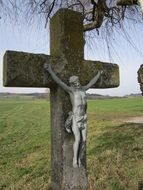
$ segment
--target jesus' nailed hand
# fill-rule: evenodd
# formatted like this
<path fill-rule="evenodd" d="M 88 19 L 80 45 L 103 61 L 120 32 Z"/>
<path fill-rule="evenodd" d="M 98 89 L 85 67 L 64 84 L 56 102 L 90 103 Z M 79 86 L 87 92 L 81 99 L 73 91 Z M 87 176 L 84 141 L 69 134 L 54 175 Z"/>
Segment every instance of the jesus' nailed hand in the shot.
<path fill-rule="evenodd" d="M 85 149 L 86 140 L 87 132 L 87 114 L 86 112 L 87 108 L 86 91 L 96 83 L 103 73 L 103 71 L 98 71 L 96 75 L 87 85 L 83 86 L 80 84 L 79 77 L 77 76 L 71 76 L 69 79 L 69 85 L 65 84 L 55 73 L 52 68 L 50 64 L 45 63 L 44 66 L 45 71 L 47 71 L 51 76 L 54 81 L 65 91 L 69 94 L 72 106 L 72 111 L 68 112 L 71 114 L 68 117 L 65 123 L 68 123 L 68 126 L 65 126 L 68 133 L 69 132 L 73 132 L 75 139 L 73 147 L 73 155 L 74 153 L 73 160 L 73 167 L 76 168 L 81 166 L 81 159 Z M 67 121 L 70 117 L 71 122 L 69 121 Z M 70 122 L 70 127 L 69 125 Z"/>

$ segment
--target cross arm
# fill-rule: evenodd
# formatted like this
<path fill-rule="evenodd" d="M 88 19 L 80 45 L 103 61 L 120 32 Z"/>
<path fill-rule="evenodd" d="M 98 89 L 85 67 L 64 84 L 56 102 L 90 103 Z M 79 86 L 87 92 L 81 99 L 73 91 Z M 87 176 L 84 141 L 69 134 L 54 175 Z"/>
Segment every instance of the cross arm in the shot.
<path fill-rule="evenodd" d="M 85 60 L 84 62 L 83 60 L 83 70 L 82 75 L 80 80 L 81 80 L 82 85 L 87 85 L 97 74 L 97 72 L 102 70 L 103 71 L 102 75 L 99 79 L 91 88 L 111 88 L 118 87 L 119 85 L 119 68 L 117 64 L 107 63 L 106 62 L 94 61 Z"/>
<path fill-rule="evenodd" d="M 23 52 L 11 51 L 6 51 L 5 56 L 4 54 L 3 75 L 3 82 L 4 86 L 9 87 L 48 87 L 48 84 L 44 82 L 43 82 L 45 77 L 44 72 L 43 66 L 45 62 L 50 62 L 51 56 L 43 54 L 36 54 Z"/>

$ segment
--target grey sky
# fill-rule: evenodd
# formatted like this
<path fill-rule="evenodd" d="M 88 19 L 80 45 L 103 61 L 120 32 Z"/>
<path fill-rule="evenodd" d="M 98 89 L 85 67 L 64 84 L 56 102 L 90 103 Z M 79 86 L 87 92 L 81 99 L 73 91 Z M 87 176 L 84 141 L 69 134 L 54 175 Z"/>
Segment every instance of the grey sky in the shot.
<path fill-rule="evenodd" d="M 119 96 L 132 93 L 140 93 L 139 85 L 137 82 L 137 71 L 139 67 L 143 62 L 143 36 L 142 38 L 143 30 L 143 26 L 139 26 L 138 24 L 132 25 L 131 23 L 130 27 L 127 27 L 128 33 L 129 31 L 128 41 L 132 41 L 132 45 L 124 39 L 126 37 L 122 34 L 119 35 L 118 30 L 114 35 L 109 43 L 111 46 L 110 48 L 111 52 L 109 52 L 107 44 L 104 39 L 98 38 L 98 40 L 95 39 L 94 46 L 92 36 L 87 42 L 88 45 L 85 48 L 85 59 L 105 61 L 109 62 L 116 63 L 120 66 L 120 87 L 114 89 L 90 90 L 88 92 L 94 93 L 114 95 L 119 95 Z M 4 54 L 6 50 L 12 50 L 29 52 L 40 53 L 45 53 L 49 54 L 49 42 L 48 29 L 44 29 L 44 24 L 39 23 L 39 25 L 24 26 L 20 25 L 15 25 L 4 23 L 0 20 L 0 92 L 13 92 L 18 93 L 45 92 L 45 89 L 38 89 L 32 88 L 28 89 L 24 88 L 4 88 L 2 85 L 2 59 Z M 133 47 L 135 43 L 136 48 Z"/>

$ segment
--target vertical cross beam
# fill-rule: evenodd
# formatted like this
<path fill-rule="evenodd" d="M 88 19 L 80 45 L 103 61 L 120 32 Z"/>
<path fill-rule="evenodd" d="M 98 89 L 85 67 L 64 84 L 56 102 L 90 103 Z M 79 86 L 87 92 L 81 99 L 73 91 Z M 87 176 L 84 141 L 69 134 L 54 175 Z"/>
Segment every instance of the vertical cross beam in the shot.
<path fill-rule="evenodd" d="M 51 189 L 64 190 L 87 190 L 87 185 L 86 164 L 85 155 L 84 158 L 84 166 L 77 168 L 73 168 L 72 164 L 73 154 L 73 140 L 74 142 L 73 136 L 68 135 L 64 131 L 64 123 L 68 114 L 69 110 L 72 110 L 70 101 L 69 100 L 69 96 L 59 87 L 54 85 L 54 86 L 50 88 L 51 100 L 50 99 L 51 105 L 51 124 L 52 128 L 51 135 L 52 155 L 51 160 L 52 166 Z M 58 63 L 59 67 L 61 67 L 65 72 L 59 77 L 61 78 L 64 76 L 63 80 L 68 83 L 69 76 L 73 73 L 79 75 L 81 71 L 81 65 L 83 61 L 83 57 L 84 53 L 83 49 L 84 45 L 83 34 L 83 25 L 82 21 L 83 21 L 81 14 L 77 12 L 70 11 L 65 9 L 62 9 L 56 13 L 52 19 L 50 28 L 51 32 L 50 34 L 51 38 L 50 39 L 50 48 L 52 57 L 58 57 L 62 58 L 62 63 Z"/>
<path fill-rule="evenodd" d="M 67 84 L 69 84 L 68 80 L 70 76 L 75 75 L 79 76 L 82 85 L 86 85 L 97 73 L 98 70 L 103 70 L 105 75 L 100 82 L 93 86 L 95 88 L 110 88 L 119 86 L 119 69 L 117 64 L 104 63 L 99 61 L 89 61 L 84 60 L 84 54 L 83 23 L 83 19 L 80 13 L 65 9 L 61 9 L 55 14 L 51 20 L 50 33 L 50 44 L 51 56 L 47 55 L 26 53 L 24 52 L 6 51 L 4 58 L 4 85 L 11 87 L 50 87 L 51 94 L 50 98 L 51 102 L 51 160 L 52 167 L 51 178 L 51 184 L 50 189 L 55 190 L 87 190 L 86 159 L 85 152 L 82 159 L 82 166 L 78 168 L 73 168 L 73 147 L 74 137 L 66 133 L 64 127 L 65 121 L 70 110 L 72 110 L 70 99 L 68 94 L 66 93 L 58 86 L 49 77 L 45 78 L 43 66 L 45 62 L 52 63 L 55 72 L 60 78 L 63 81 Z"/>

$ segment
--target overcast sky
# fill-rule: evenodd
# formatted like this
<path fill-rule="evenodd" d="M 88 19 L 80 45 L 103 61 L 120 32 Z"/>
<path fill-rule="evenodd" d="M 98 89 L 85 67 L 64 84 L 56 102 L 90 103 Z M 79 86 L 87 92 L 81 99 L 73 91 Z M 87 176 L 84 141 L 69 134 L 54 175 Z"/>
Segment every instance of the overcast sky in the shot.
<path fill-rule="evenodd" d="M 140 93 L 139 85 L 137 81 L 137 71 L 143 62 L 143 25 L 133 24 L 125 28 L 128 32 L 129 36 L 126 36 L 118 31 L 110 36 L 112 40 L 107 44 L 105 40 L 102 38 L 95 39 L 94 44 L 93 42 L 92 35 L 89 39 L 86 44 L 85 51 L 85 59 L 94 60 L 98 60 L 108 62 L 117 63 L 120 68 L 120 87 L 112 89 L 107 89 L 97 90 L 99 89 L 92 90 L 92 89 L 87 92 L 101 94 L 122 96 L 127 94 L 136 93 Z M 18 25 L 14 25 L 8 22 L 4 23 L 0 19 L 0 92 L 28 93 L 35 92 L 45 92 L 45 89 L 25 88 L 4 88 L 2 84 L 2 77 L 3 79 L 2 72 L 3 56 L 6 50 L 24 51 L 27 52 L 42 53 L 49 54 L 49 40 L 48 29 L 44 29 L 44 23 L 39 23 L 39 25 L 32 25 L 26 26 Z M 108 44 L 111 44 L 109 52 Z"/>

